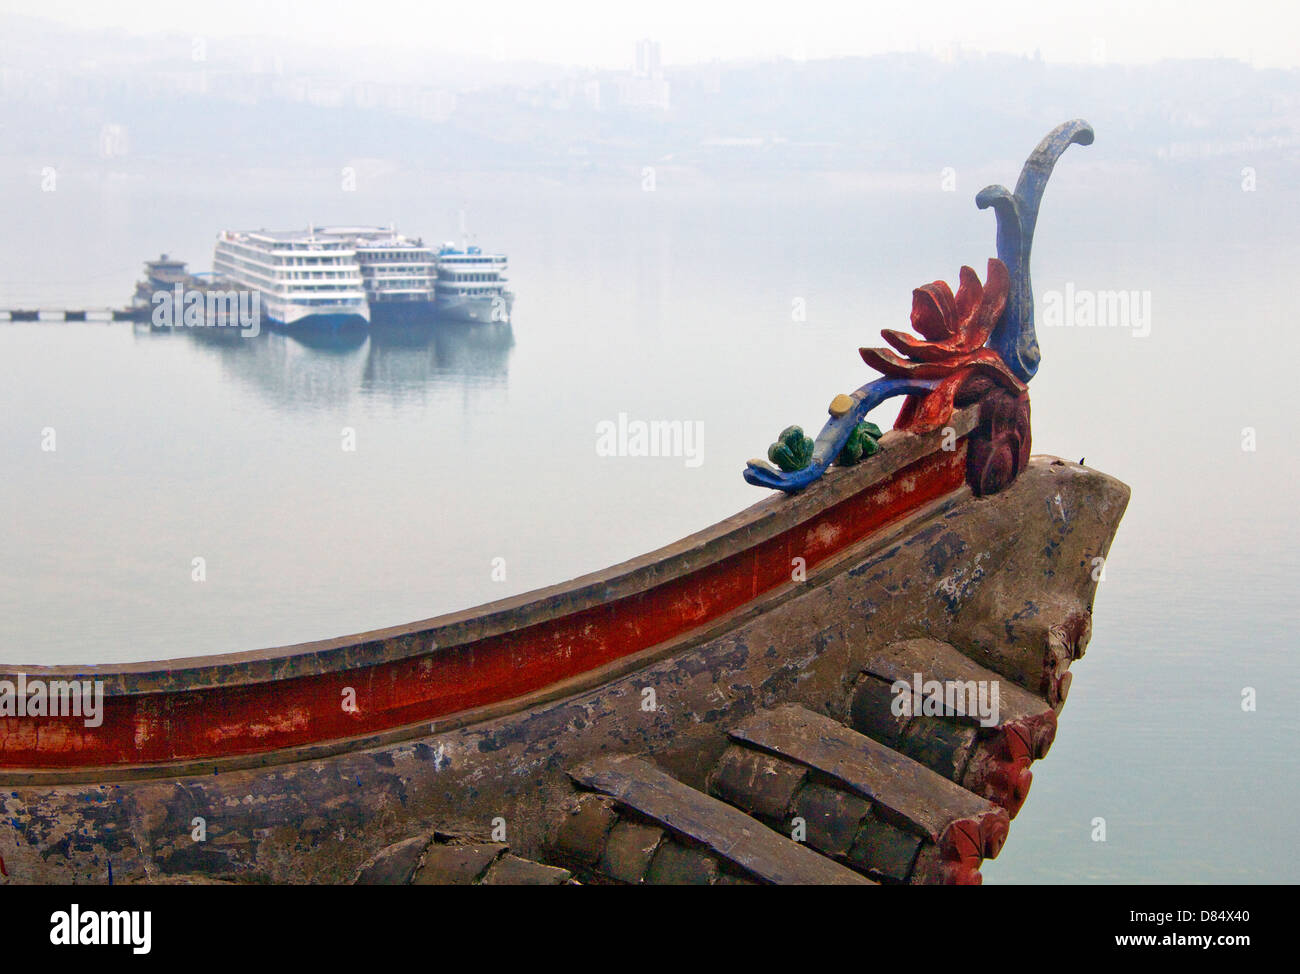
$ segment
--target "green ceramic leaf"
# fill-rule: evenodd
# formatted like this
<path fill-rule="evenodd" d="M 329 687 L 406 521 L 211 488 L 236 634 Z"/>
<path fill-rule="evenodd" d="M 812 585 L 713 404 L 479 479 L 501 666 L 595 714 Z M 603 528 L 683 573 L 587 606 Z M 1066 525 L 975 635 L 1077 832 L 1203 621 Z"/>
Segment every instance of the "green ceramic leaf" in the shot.
<path fill-rule="evenodd" d="M 812 460 L 814 441 L 805 434 L 800 426 L 791 426 L 783 430 L 776 442 L 769 447 L 768 459 L 783 471 L 792 472 L 806 468 Z"/>
<path fill-rule="evenodd" d="M 836 460 L 837 465 L 850 466 L 855 464 L 865 457 L 871 456 L 880 451 L 880 447 L 877 441 L 882 434 L 879 428 L 876 424 L 864 421 L 857 424 L 854 428 Z"/>

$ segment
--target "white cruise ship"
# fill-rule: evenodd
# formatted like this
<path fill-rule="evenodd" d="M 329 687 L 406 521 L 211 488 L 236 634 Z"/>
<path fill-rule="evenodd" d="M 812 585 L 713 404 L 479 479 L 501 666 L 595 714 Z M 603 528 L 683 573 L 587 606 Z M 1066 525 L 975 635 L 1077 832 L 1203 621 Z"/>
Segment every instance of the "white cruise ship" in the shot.
<path fill-rule="evenodd" d="M 416 321 L 432 317 L 434 313 L 434 286 L 436 274 L 436 258 L 433 248 L 425 245 L 420 238 L 410 238 L 396 232 L 394 227 L 339 226 L 317 229 L 318 235 L 327 235 L 350 241 L 354 248 L 366 298 L 369 305 L 372 323 Z"/>
<path fill-rule="evenodd" d="M 476 246 L 458 249 L 448 242 L 439 251 L 437 257 L 437 276 L 434 293 L 439 318 L 476 322 L 509 322 L 515 295 L 506 288 L 506 256 L 498 254 L 485 254 Z"/>
<path fill-rule="evenodd" d="M 262 309 L 271 324 L 296 327 L 335 327 L 370 322 L 370 310 L 353 240 L 349 238 L 310 229 L 306 231 L 222 231 L 215 246 L 213 272 L 237 286 L 260 292 Z"/>

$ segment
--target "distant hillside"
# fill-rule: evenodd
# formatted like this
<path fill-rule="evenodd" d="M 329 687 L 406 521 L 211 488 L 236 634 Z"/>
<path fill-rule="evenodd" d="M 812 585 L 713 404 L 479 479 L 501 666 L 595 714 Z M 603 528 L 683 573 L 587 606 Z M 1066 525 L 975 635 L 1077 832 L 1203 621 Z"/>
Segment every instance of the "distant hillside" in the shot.
<path fill-rule="evenodd" d="M 1300 71 L 1261 71 L 1231 60 L 1173 61 L 1144 66 L 1052 65 L 1033 58 L 970 55 L 944 61 L 921 53 L 804 62 L 724 63 L 664 70 L 647 101 L 633 72 L 567 71 L 547 66 L 369 52 L 347 54 L 256 39 L 210 44 L 190 38 L 107 36 L 56 27 L 30 18 L 0 17 L 4 48 L 0 80 L 0 155 L 33 163 L 151 167 L 182 157 L 228 166 L 277 164 L 326 165 L 351 157 L 394 159 L 431 168 L 601 173 L 664 163 L 718 173 L 783 170 L 934 171 L 952 163 L 955 146 L 966 166 L 1005 164 L 1022 158 L 1028 142 L 1059 120 L 1083 114 L 1107 135 L 1106 163 L 1172 163 L 1193 168 L 1228 155 L 1293 164 L 1300 158 Z"/>

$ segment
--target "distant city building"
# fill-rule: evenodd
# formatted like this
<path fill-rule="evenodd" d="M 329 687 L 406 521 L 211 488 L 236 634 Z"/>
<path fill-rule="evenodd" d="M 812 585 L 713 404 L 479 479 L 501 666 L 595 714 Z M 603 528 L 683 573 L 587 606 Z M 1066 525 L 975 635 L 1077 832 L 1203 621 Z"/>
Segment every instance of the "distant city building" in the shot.
<path fill-rule="evenodd" d="M 457 101 L 455 94 L 449 91 L 420 86 L 372 83 L 358 83 L 350 87 L 352 102 L 358 107 L 368 109 L 378 109 L 416 117 L 430 121 L 444 121 L 454 113 Z"/>
<path fill-rule="evenodd" d="M 624 76 L 616 81 L 619 105 L 632 108 L 651 108 L 666 111 L 670 108 L 670 87 L 662 72 L 659 42 L 646 39 L 637 43 L 635 68 L 630 77 Z"/>
<path fill-rule="evenodd" d="M 646 39 L 637 42 L 636 51 L 636 76 L 640 78 L 662 78 L 659 42 Z"/>
<path fill-rule="evenodd" d="M 129 144 L 126 127 L 120 124 L 109 124 L 101 125 L 98 143 L 99 155 L 104 158 L 113 158 L 127 155 L 129 148 Z"/>
<path fill-rule="evenodd" d="M 714 58 L 710 63 L 704 73 L 702 84 L 703 91 L 707 94 L 717 94 L 721 92 L 721 66 L 718 59 Z"/>

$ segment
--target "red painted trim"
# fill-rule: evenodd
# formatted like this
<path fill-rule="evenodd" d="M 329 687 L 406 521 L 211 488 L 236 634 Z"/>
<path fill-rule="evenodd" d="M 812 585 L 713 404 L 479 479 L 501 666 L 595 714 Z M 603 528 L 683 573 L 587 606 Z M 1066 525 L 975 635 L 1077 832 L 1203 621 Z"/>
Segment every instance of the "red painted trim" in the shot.
<path fill-rule="evenodd" d="M 695 572 L 669 579 L 641 593 L 464 645 L 437 649 L 359 669 L 240 686 L 106 697 L 102 727 L 86 729 L 81 718 L 5 718 L 0 721 L 0 768 L 82 768 L 216 758 L 326 742 L 415 724 L 538 691 L 694 630 L 791 581 L 792 558 L 803 557 L 809 569 L 918 508 L 962 486 L 967 452 L 963 440 L 958 450 L 928 455 L 857 495 L 842 501 L 783 533 Z M 346 713 L 340 705 L 345 687 L 355 689 L 357 713 Z"/>

